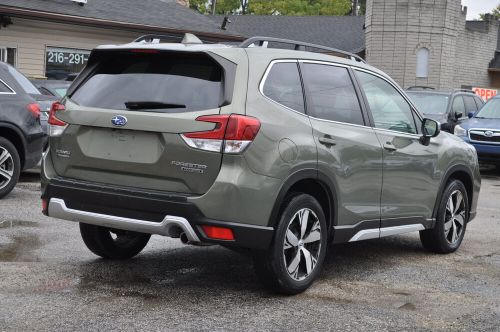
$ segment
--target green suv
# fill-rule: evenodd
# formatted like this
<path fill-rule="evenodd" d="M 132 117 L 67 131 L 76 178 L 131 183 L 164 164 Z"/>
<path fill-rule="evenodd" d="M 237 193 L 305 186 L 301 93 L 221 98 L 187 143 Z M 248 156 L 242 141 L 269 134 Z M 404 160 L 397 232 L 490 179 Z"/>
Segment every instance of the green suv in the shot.
<path fill-rule="evenodd" d="M 461 245 L 468 222 L 475 217 L 481 181 L 475 149 L 456 136 L 440 132 L 437 122 L 423 118 L 402 89 L 384 73 L 368 65 L 355 55 L 320 46 L 270 38 L 255 37 L 238 46 L 203 44 L 193 36 L 186 36 L 182 43 L 162 43 L 153 37 L 118 46 L 100 46 L 91 53 L 87 66 L 74 82 L 63 100 L 53 105 L 50 115 L 50 150 L 43 158 L 42 181 L 43 212 L 52 217 L 79 222 L 81 234 L 86 245 L 95 254 L 107 259 L 126 259 L 138 254 L 146 245 L 152 233 L 179 239 L 188 244 L 216 244 L 252 252 L 258 277 L 275 291 L 291 294 L 298 293 L 309 287 L 320 272 L 329 244 L 358 241 L 417 231 L 425 248 L 438 253 L 451 253 Z M 277 48 L 282 43 L 287 49 Z"/>

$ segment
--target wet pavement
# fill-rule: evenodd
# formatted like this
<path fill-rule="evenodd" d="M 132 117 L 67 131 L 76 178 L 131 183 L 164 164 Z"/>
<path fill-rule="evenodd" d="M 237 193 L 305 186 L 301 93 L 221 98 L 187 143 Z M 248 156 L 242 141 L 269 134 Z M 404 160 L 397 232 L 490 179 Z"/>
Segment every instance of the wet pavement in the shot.
<path fill-rule="evenodd" d="M 332 246 L 319 279 L 307 292 L 293 297 L 277 296 L 264 290 L 255 277 L 250 258 L 220 247 L 196 247 L 183 245 L 177 240 L 154 236 L 142 254 L 129 261 L 106 261 L 99 259 L 88 251 L 81 240 L 77 224 L 44 217 L 40 212 L 38 174 L 24 174 L 22 180 L 10 196 L 0 202 L 0 330 L 169 330 L 369 330 L 427 330 L 500 331 L 500 175 L 489 171 L 484 175 L 477 219 L 469 225 L 461 249 L 452 255 L 434 255 L 423 251 L 417 234 Z"/>

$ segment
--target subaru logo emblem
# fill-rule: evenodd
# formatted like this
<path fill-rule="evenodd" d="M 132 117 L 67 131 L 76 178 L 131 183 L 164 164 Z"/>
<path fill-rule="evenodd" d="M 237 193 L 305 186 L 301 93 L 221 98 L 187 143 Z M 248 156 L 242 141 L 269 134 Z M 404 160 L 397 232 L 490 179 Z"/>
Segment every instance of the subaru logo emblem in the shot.
<path fill-rule="evenodd" d="M 489 137 L 493 137 L 494 133 L 491 131 L 485 131 L 484 134 L 484 136 Z"/>
<path fill-rule="evenodd" d="M 115 126 L 119 126 L 119 127 L 123 126 L 127 124 L 127 118 L 123 116 L 119 115 L 115 115 L 111 120 L 111 123 Z"/>

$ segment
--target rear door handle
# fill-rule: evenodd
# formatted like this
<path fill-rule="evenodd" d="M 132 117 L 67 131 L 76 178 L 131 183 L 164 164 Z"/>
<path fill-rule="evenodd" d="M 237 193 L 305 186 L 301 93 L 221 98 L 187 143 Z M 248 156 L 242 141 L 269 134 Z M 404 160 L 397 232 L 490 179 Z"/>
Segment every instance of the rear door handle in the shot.
<path fill-rule="evenodd" d="M 388 151 L 392 152 L 397 150 L 397 148 L 390 142 L 386 142 L 383 147 Z"/>
<path fill-rule="evenodd" d="M 324 137 L 319 137 L 319 139 L 318 139 L 321 144 L 328 146 L 332 146 L 336 145 L 336 141 L 332 138 L 331 137 L 323 136 Z"/>

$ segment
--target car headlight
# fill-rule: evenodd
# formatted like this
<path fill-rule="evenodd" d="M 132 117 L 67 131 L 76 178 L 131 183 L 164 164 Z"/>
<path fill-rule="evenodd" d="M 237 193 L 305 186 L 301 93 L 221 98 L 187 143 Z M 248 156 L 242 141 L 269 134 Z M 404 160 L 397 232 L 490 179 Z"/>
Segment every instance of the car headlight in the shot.
<path fill-rule="evenodd" d="M 457 136 L 467 136 L 467 130 L 463 128 L 459 125 L 456 125 L 454 129 L 454 134 Z"/>

